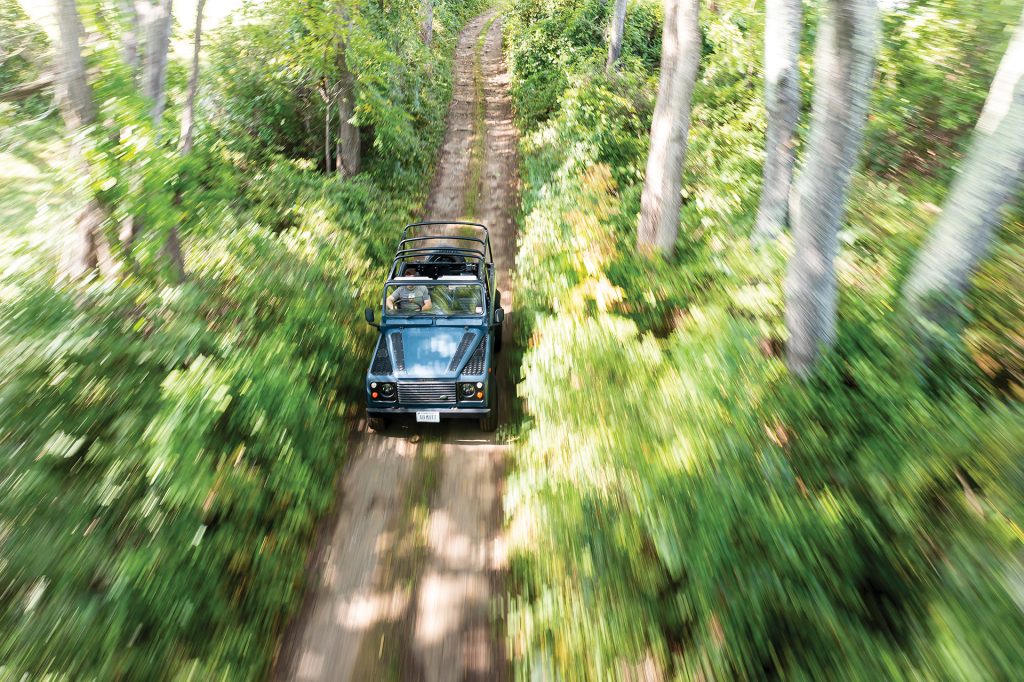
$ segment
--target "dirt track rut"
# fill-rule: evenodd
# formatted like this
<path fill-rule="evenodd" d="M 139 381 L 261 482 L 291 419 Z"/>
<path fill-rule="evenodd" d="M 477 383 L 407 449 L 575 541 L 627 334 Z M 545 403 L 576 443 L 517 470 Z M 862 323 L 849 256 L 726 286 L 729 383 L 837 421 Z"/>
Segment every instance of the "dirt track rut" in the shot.
<path fill-rule="evenodd" d="M 272 678 L 279 680 L 427 680 L 432 682 L 507 679 L 501 581 L 504 568 L 501 492 L 506 447 L 471 421 L 450 421 L 434 426 L 398 422 L 383 434 L 370 433 L 362 423 L 348 442 L 349 463 L 339 487 L 340 504 L 324 533 L 314 558 L 314 574 L 301 611 L 287 632 Z M 505 337 L 508 344 L 514 319 L 511 280 L 515 248 L 515 213 L 518 205 L 517 144 L 502 53 L 500 18 L 493 10 L 469 22 L 460 36 L 455 65 L 455 84 L 446 133 L 423 218 L 432 219 L 478 219 L 490 229 L 506 321 Z M 504 358 L 498 368 L 503 424 L 515 395 Z"/>

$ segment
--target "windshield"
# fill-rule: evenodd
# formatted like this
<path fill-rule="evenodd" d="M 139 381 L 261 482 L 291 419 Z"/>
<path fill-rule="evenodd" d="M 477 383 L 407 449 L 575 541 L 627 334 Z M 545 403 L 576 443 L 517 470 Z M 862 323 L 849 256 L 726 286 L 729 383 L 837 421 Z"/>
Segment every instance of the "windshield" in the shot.
<path fill-rule="evenodd" d="M 402 285 L 389 285 L 385 291 L 385 306 L 387 314 L 398 315 L 415 315 L 419 314 L 440 316 L 453 315 L 483 315 L 482 287 L 478 284 L 456 284 L 438 283 L 421 280 Z"/>

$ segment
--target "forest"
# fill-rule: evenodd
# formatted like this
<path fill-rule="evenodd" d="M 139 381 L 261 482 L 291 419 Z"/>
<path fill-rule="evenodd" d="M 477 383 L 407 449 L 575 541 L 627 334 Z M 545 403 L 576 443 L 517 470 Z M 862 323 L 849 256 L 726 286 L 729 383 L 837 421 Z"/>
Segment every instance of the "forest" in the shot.
<path fill-rule="evenodd" d="M 476 572 L 493 586 L 483 602 L 493 667 L 473 678 L 470 663 L 417 659 L 423 627 L 408 605 L 356 629 L 352 669 L 300 679 L 725 680 L 735 679 L 1014 680 L 1024 668 L 1024 10 L 1022 0 L 256 0 L 4 0 L 0 5 L 0 679 L 201 680 L 293 679 L 280 666 L 321 579 L 318 547 L 349 532 L 345 480 L 411 452 L 411 463 L 387 503 L 385 529 L 404 539 L 368 564 L 378 594 L 404 584 L 427 610 L 466 609 L 429 591 L 433 538 L 449 483 L 456 495 L 477 481 L 452 453 L 453 442 L 494 459 L 496 519 L 480 526 L 500 560 Z M 362 309 L 377 304 L 398 232 L 442 202 L 452 158 L 461 158 L 464 191 L 448 219 L 483 219 L 495 187 L 512 188 L 505 297 L 507 394 L 497 437 L 481 440 L 474 425 L 366 434 L 364 384 L 374 345 Z M 509 97 L 515 165 L 492 165 L 495 103 Z M 355 543 L 331 561 L 355 566 L 364 561 Z"/>

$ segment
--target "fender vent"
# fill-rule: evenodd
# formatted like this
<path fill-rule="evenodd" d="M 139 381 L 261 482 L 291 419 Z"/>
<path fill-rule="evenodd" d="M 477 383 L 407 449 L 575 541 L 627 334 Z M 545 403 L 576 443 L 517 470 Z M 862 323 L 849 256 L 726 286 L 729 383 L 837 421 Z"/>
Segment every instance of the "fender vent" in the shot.
<path fill-rule="evenodd" d="M 394 356 L 394 364 L 398 371 L 405 371 L 404 353 L 404 349 L 401 332 L 392 332 L 391 336 L 391 340 Z"/>
<path fill-rule="evenodd" d="M 467 332 L 463 336 L 451 361 L 448 367 L 448 371 L 455 371 L 458 367 L 466 353 L 469 349 L 474 337 L 472 333 Z"/>
<path fill-rule="evenodd" d="M 385 374 L 391 374 L 393 370 L 389 354 L 388 353 L 386 340 L 382 337 L 380 341 L 371 366 L 371 373 L 376 375 Z"/>
<path fill-rule="evenodd" d="M 463 374 L 470 375 L 478 375 L 483 374 L 485 370 L 484 366 L 485 362 L 485 350 L 487 337 L 483 336 L 476 350 L 473 354 L 463 370 Z"/>

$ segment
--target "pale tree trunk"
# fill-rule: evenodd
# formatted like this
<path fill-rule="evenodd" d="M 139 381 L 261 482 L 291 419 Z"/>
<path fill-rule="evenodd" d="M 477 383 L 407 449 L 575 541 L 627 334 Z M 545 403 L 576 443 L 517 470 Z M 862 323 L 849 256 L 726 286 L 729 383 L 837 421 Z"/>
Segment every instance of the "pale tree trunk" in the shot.
<path fill-rule="evenodd" d="M 358 128 L 352 122 L 355 112 L 356 93 L 355 88 L 355 79 L 348 66 L 346 58 L 347 46 L 347 31 L 351 28 L 346 6 L 343 1 L 337 4 L 338 26 L 336 61 L 339 71 L 339 78 L 337 92 L 338 126 L 336 149 L 336 172 L 343 180 L 358 173 L 360 164 L 360 144 Z"/>
<path fill-rule="evenodd" d="M 644 252 L 658 250 L 667 255 L 673 251 L 678 233 L 682 175 L 690 120 L 692 95 L 696 81 L 701 51 L 699 20 L 699 0 L 665 0 L 665 16 L 658 95 L 654 111 L 638 229 L 638 248 Z"/>
<path fill-rule="evenodd" d="M 433 0 L 423 0 L 422 4 L 423 12 L 422 38 L 425 45 L 430 46 L 432 42 L 433 26 Z"/>
<path fill-rule="evenodd" d="M 196 15 L 191 68 L 186 99 L 182 115 L 179 154 L 184 157 L 191 153 L 194 143 L 195 100 L 198 93 L 203 12 L 206 0 L 197 0 Z M 163 248 L 163 254 L 169 264 L 174 277 L 179 281 L 185 280 L 184 260 L 181 247 L 178 226 L 170 230 Z M 175 195 L 174 204 L 179 205 L 182 199 L 180 191 Z"/>
<path fill-rule="evenodd" d="M 619 58 L 621 54 L 625 19 L 627 6 L 627 0 L 614 0 L 614 4 L 609 37 L 608 50 L 608 54 L 606 62 L 606 72 L 611 72 Z"/>
<path fill-rule="evenodd" d="M 58 48 L 58 68 L 57 93 L 64 120 L 68 129 L 73 130 L 89 125 L 94 122 L 96 113 L 80 47 L 83 30 L 74 0 L 57 0 L 56 7 L 60 40 Z"/>
<path fill-rule="evenodd" d="M 325 174 L 331 173 L 331 159 L 332 155 L 331 144 L 331 98 L 325 98 L 325 126 L 324 130 Z"/>
<path fill-rule="evenodd" d="M 801 0 L 766 0 L 764 69 L 765 75 L 764 91 L 767 116 L 767 125 L 762 190 L 753 237 L 755 242 L 762 242 L 776 237 L 787 225 L 788 205 L 795 160 L 795 132 L 800 111 L 800 84 L 798 63 L 801 31 Z"/>
<path fill-rule="evenodd" d="M 142 94 L 152 102 L 151 117 L 155 125 L 159 124 L 164 110 L 166 95 L 166 76 L 172 17 L 172 0 L 159 0 L 158 4 L 149 8 L 149 14 L 147 20 L 145 52 L 143 63 Z"/>
<path fill-rule="evenodd" d="M 139 19 L 134 0 L 120 0 L 119 4 L 120 12 L 124 17 L 126 24 L 121 43 L 122 51 L 122 59 L 129 67 L 134 80 L 137 76 L 139 65 L 138 37 Z"/>
<path fill-rule="evenodd" d="M 121 55 L 122 61 L 128 68 L 131 81 L 133 85 L 137 86 L 139 78 L 140 60 L 139 43 L 140 25 L 140 16 L 134 0 L 118 0 L 118 7 L 124 27 L 121 39 Z M 136 233 L 135 217 L 129 215 L 122 219 L 118 239 L 124 249 L 129 252 Z M 120 144 L 121 128 L 115 126 L 110 132 L 110 139 L 115 146 Z M 133 180 L 133 187 L 138 190 L 139 180 Z"/>
<path fill-rule="evenodd" d="M 958 311 L 978 263 L 989 253 L 996 231 L 1004 218 L 1003 211 L 1019 189 L 1024 168 L 1024 14 L 1002 59 L 992 84 L 965 158 L 946 200 L 942 214 L 920 253 L 905 288 L 908 306 L 918 322 L 949 328 L 959 327 Z"/>
<path fill-rule="evenodd" d="M 194 140 L 194 118 L 195 100 L 198 92 L 201 42 L 202 23 L 205 0 L 198 0 L 196 11 L 196 20 L 194 34 L 192 62 L 186 98 L 182 115 L 179 149 L 183 156 L 191 152 Z"/>
<path fill-rule="evenodd" d="M 172 0 L 159 0 L 155 5 L 149 0 L 145 0 L 144 30 L 145 39 L 142 63 L 141 94 L 151 102 L 150 117 L 158 135 L 166 100 L 166 77 L 172 20 Z M 130 215 L 123 221 L 119 236 L 124 255 L 129 264 L 133 261 L 132 252 L 136 241 L 143 228 L 143 219 L 138 215 Z M 132 188 L 137 193 L 141 188 L 141 176 L 137 176 L 132 182 Z M 177 269 L 177 264 L 172 263 L 172 268 Z M 177 238 L 172 233 L 169 238 Z"/>
<path fill-rule="evenodd" d="M 804 378 L 813 370 L 821 348 L 831 346 L 835 334 L 837 286 L 834 262 L 838 247 L 838 234 L 843 218 L 849 183 L 860 149 L 879 39 L 879 16 L 875 0 L 829 0 L 819 24 L 814 65 L 814 94 L 809 137 L 804 164 L 791 199 L 791 211 L 794 248 L 786 281 L 786 324 L 789 334 L 787 357 L 790 369 Z"/>
<path fill-rule="evenodd" d="M 56 7 L 59 38 L 58 52 L 57 97 L 66 127 L 72 134 L 81 134 L 81 129 L 95 122 L 96 111 L 81 52 L 80 45 L 83 30 L 74 0 L 57 0 Z M 75 230 L 62 261 L 63 273 L 72 278 L 81 277 L 95 270 L 99 262 L 102 239 L 102 226 L 105 219 L 105 209 L 93 195 L 76 218 Z M 74 162 L 83 176 L 88 177 L 90 170 L 77 140 L 73 147 Z"/>

